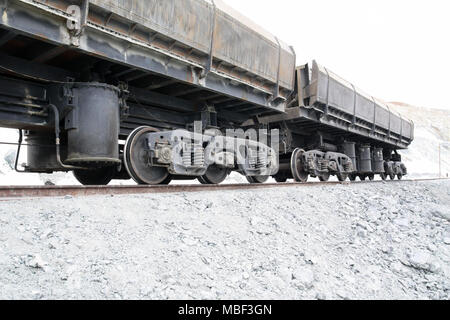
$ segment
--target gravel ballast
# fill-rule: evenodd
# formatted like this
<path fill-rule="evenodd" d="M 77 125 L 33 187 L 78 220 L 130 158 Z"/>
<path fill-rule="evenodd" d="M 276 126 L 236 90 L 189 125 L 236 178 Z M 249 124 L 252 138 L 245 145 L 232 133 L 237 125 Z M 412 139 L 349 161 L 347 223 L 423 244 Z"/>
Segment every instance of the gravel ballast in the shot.
<path fill-rule="evenodd" d="M 0 202 L 0 299 L 450 299 L 450 181 L 438 181 L 298 187 L 259 190 L 106 197 L 26 199 Z"/>

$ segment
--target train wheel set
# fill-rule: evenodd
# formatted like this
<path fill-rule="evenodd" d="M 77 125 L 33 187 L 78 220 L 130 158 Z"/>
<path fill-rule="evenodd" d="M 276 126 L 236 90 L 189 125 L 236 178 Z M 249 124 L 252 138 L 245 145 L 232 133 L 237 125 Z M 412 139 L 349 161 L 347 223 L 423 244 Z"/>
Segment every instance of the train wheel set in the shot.
<path fill-rule="evenodd" d="M 121 179 L 133 179 L 137 184 L 146 185 L 167 185 L 176 180 L 198 180 L 201 184 L 208 185 L 220 184 L 224 182 L 232 171 L 237 171 L 244 175 L 250 184 L 259 184 L 268 182 L 270 175 L 246 175 L 244 170 L 239 170 L 239 166 L 231 166 L 227 163 L 222 161 L 224 157 L 232 155 L 233 161 L 237 156 L 221 149 L 214 151 L 220 161 L 206 165 L 204 160 L 207 156 L 208 145 L 189 151 L 188 164 L 182 162 L 178 164 L 170 162 L 177 147 L 171 147 L 169 142 L 163 139 L 167 133 L 161 132 L 153 128 L 144 126 L 138 128 L 131 133 L 125 143 L 123 150 L 123 162 L 126 172 L 121 174 Z M 285 183 L 291 180 L 300 183 L 306 183 L 310 177 L 317 178 L 322 182 L 328 182 L 331 176 L 336 176 L 340 183 L 349 180 L 373 181 L 377 174 L 383 180 L 398 178 L 400 180 L 407 174 L 406 168 L 400 161 L 385 161 L 383 157 L 372 158 L 377 152 L 379 156 L 383 153 L 379 148 L 367 154 L 368 145 L 361 146 L 357 157 L 353 149 L 356 143 L 346 143 L 342 146 L 352 155 L 356 156 L 353 159 L 344 154 L 331 152 L 325 153 L 317 150 L 307 151 L 297 147 L 290 155 L 289 162 L 282 162 L 273 177 L 277 183 Z M 82 185 L 106 185 L 124 169 L 122 165 L 84 170 L 74 170 L 74 176 Z M 153 135 L 165 148 L 159 149 L 150 143 Z M 264 162 L 268 168 L 267 157 L 264 159 L 256 158 L 253 163 Z M 186 150 L 179 149 L 181 159 L 187 159 L 183 154 Z M 366 172 L 361 173 L 355 172 L 356 168 L 365 168 Z M 182 172 L 176 172 L 176 166 L 182 166 Z M 398 153 L 390 156 L 399 159 Z M 192 172 L 201 172 L 200 176 Z M 373 169 L 382 171 L 373 172 Z M 206 143 L 202 140 L 202 146 Z M 247 163 L 252 159 L 246 159 Z"/>

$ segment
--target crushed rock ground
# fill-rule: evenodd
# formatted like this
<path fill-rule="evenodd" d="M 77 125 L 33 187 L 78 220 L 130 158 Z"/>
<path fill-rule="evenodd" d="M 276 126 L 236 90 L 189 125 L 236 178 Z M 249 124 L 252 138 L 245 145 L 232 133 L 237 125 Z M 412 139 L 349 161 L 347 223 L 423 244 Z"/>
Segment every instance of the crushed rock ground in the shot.
<path fill-rule="evenodd" d="M 0 202 L 0 299 L 450 299 L 450 181 L 439 181 L 298 187 L 259 190 L 104 197 L 33 199 Z"/>

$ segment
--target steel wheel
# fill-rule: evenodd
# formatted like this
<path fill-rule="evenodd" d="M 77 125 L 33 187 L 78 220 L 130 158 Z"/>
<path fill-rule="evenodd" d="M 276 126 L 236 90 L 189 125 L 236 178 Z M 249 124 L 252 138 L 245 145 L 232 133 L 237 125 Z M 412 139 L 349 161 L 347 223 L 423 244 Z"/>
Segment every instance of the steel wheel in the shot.
<path fill-rule="evenodd" d="M 304 183 L 308 181 L 309 173 L 305 171 L 303 166 L 302 157 L 305 151 L 301 149 L 297 149 L 292 153 L 291 160 L 291 170 L 294 181 Z"/>
<path fill-rule="evenodd" d="M 369 176 L 368 174 L 368 177 L 370 181 L 374 181 L 375 177 L 375 175 L 374 174 L 370 174 Z"/>
<path fill-rule="evenodd" d="M 247 176 L 247 181 L 252 184 L 261 184 L 267 182 L 267 181 L 269 178 L 269 176 Z"/>
<path fill-rule="evenodd" d="M 74 177 L 83 185 L 89 186 L 96 185 L 108 185 L 114 177 L 116 169 L 115 167 L 105 167 L 107 168 L 102 168 L 90 170 L 74 170 L 73 173 Z"/>
<path fill-rule="evenodd" d="M 381 173 L 380 176 L 383 181 L 387 180 L 387 175 L 385 173 Z"/>
<path fill-rule="evenodd" d="M 356 175 L 352 174 L 351 173 L 349 177 L 350 181 L 356 181 Z"/>
<path fill-rule="evenodd" d="M 132 179 L 138 184 L 157 185 L 167 181 L 169 174 L 165 167 L 152 166 L 148 160 L 148 155 L 147 146 L 144 145 L 146 141 L 145 136 L 147 133 L 159 131 L 150 127 L 140 127 L 133 131 L 126 140 L 124 151 L 124 161 L 126 169 Z"/>
<path fill-rule="evenodd" d="M 361 181 L 365 181 L 366 177 L 365 175 L 359 175 L 359 177 Z"/>
<path fill-rule="evenodd" d="M 389 176 L 390 180 L 394 180 L 396 176 L 392 168 L 393 167 L 390 167 L 386 162 L 385 165 L 385 175 L 388 176 Z"/>
<path fill-rule="evenodd" d="M 329 181 L 330 175 L 330 173 L 324 173 L 319 176 L 319 180 L 322 182 L 325 182 Z"/>
<path fill-rule="evenodd" d="M 230 172 L 228 169 L 220 167 L 216 165 L 213 165 L 209 166 L 206 173 L 202 176 L 198 178 L 198 181 L 202 184 L 219 184 L 225 181 L 228 176 Z"/>
<path fill-rule="evenodd" d="M 165 180 L 160 183 L 160 185 L 168 185 L 172 182 L 173 178 L 171 175 L 168 175 L 168 176 Z"/>
<path fill-rule="evenodd" d="M 337 173 L 337 177 L 340 182 L 344 182 L 345 181 L 349 178 L 349 174 L 347 173 Z"/>
<path fill-rule="evenodd" d="M 402 180 L 403 176 L 402 174 L 398 174 L 398 176 L 397 174 L 398 180 Z"/>
<path fill-rule="evenodd" d="M 278 183 L 286 183 L 288 179 L 286 175 L 278 175 L 278 174 L 274 176 L 275 181 Z"/>

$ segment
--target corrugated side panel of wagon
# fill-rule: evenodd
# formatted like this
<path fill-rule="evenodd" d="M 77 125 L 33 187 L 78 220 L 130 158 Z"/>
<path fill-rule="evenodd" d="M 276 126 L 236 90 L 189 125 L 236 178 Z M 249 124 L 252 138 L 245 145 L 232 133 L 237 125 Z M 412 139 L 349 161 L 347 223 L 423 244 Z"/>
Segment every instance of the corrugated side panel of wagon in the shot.
<path fill-rule="evenodd" d="M 212 54 L 215 59 L 249 72 L 272 83 L 278 83 L 282 87 L 292 91 L 294 82 L 295 56 L 293 49 L 234 10 L 221 1 L 193 0 L 90 0 L 91 5 L 100 7 L 182 43 L 206 54 Z M 220 70 L 225 73 L 225 69 Z"/>

